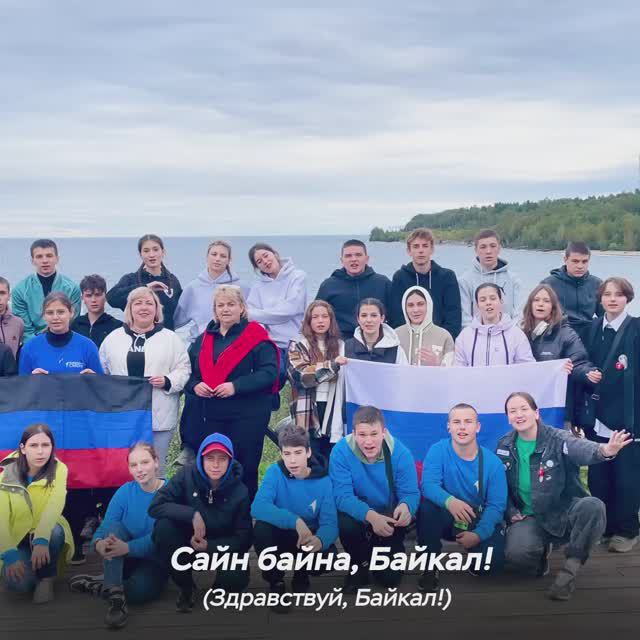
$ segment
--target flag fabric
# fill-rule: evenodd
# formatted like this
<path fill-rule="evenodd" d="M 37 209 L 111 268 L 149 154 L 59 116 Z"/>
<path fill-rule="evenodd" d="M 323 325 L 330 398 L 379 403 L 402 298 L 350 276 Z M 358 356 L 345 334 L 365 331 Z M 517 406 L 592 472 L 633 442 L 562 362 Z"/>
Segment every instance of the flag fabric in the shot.
<path fill-rule="evenodd" d="M 0 456 L 4 456 L 17 448 L 22 433 L 29 425 L 40 422 L 48 425 L 54 435 L 57 457 L 67 465 L 69 470 L 68 488 L 118 487 L 130 479 L 127 461 L 128 448 L 137 441 L 152 442 L 151 385 L 144 378 L 132 378 L 124 376 L 51 374 L 0 378 Z"/>
<path fill-rule="evenodd" d="M 515 391 L 527 391 L 532 395 L 540 409 L 541 418 L 545 424 L 561 428 L 564 424 L 567 378 L 563 360 L 484 367 L 422 367 L 376 363 L 351 359 L 344 368 L 345 373 L 348 432 L 351 430 L 353 414 L 359 406 L 373 405 L 382 411 L 388 429 L 407 446 L 420 466 L 429 447 L 436 442 L 448 436 L 447 419 L 450 408 L 459 403 L 471 404 L 478 411 L 481 428 L 478 438 L 479 443 L 493 451 L 499 438 L 511 429 L 504 411 L 504 404 L 509 394 Z"/>

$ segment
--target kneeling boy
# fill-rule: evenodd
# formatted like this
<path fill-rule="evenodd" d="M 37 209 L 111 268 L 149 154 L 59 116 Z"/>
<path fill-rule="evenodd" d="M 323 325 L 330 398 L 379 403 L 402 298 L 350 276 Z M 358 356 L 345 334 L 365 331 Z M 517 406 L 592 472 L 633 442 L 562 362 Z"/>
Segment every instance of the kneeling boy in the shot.
<path fill-rule="evenodd" d="M 374 547 L 389 547 L 391 554 L 404 552 L 404 538 L 407 526 L 411 523 L 418 507 L 419 493 L 415 463 L 409 450 L 386 429 L 383 415 L 376 407 L 363 406 L 356 411 L 353 418 L 353 432 L 335 445 L 330 457 L 330 473 L 338 514 L 339 535 L 344 548 L 358 568 L 355 574 L 346 577 L 345 592 L 353 592 L 369 583 L 369 564 Z M 386 569 L 375 573 L 375 580 L 385 587 L 395 587 L 401 582 L 402 572 Z"/>
<path fill-rule="evenodd" d="M 426 545 L 429 553 L 440 553 L 442 549 L 442 539 L 454 540 L 466 550 L 484 554 L 489 547 L 493 547 L 492 571 L 500 570 L 504 561 L 504 535 L 503 518 L 507 503 L 507 486 L 504 468 L 498 457 L 487 449 L 478 445 L 477 438 L 480 427 L 476 410 L 468 404 L 458 404 L 449 411 L 448 428 L 451 438 L 444 439 L 430 447 L 424 461 L 421 488 L 425 499 L 420 507 L 418 521 L 418 540 L 421 545 Z M 418 583 L 422 590 L 436 590 L 439 585 L 439 571 L 425 572 Z"/>
<path fill-rule="evenodd" d="M 302 547 L 312 547 L 312 553 L 326 550 L 333 545 L 338 535 L 337 518 L 331 483 L 324 458 L 312 456 L 308 431 L 300 427 L 288 425 L 279 430 L 278 441 L 282 459 L 268 468 L 252 505 L 251 514 L 256 520 L 254 528 L 254 545 L 258 553 L 269 547 L 277 547 L 278 553 L 298 553 Z M 263 576 L 274 592 L 284 593 L 286 589 L 283 579 L 285 572 L 275 569 L 263 572 Z M 293 592 L 306 591 L 310 585 L 307 571 L 294 572 L 292 587 Z"/>

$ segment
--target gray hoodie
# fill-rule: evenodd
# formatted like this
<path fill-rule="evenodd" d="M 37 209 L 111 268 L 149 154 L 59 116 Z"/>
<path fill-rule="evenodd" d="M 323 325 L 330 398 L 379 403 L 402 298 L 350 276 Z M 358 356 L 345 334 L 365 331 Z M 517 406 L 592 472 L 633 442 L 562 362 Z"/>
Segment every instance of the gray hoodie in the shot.
<path fill-rule="evenodd" d="M 475 314 L 475 292 L 478 286 L 485 283 L 495 283 L 504 290 L 503 303 L 504 312 L 514 318 L 518 318 L 521 311 L 521 280 L 509 270 L 508 263 L 504 260 L 498 257 L 498 263 L 495 269 L 490 271 L 484 271 L 477 257 L 476 257 L 471 268 L 459 280 L 459 285 L 461 298 L 462 320 L 462 326 L 466 327 L 470 325 Z"/>

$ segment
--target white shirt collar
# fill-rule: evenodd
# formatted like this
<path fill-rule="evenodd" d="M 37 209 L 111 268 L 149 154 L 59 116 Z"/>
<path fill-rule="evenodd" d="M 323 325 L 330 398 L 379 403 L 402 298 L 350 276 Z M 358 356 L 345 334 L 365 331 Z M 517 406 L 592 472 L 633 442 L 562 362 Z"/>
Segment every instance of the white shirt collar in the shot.
<path fill-rule="evenodd" d="M 626 310 L 625 310 L 614 320 L 611 322 L 607 321 L 606 314 L 603 318 L 603 330 L 608 327 L 611 327 L 616 333 L 626 318 L 628 314 Z"/>

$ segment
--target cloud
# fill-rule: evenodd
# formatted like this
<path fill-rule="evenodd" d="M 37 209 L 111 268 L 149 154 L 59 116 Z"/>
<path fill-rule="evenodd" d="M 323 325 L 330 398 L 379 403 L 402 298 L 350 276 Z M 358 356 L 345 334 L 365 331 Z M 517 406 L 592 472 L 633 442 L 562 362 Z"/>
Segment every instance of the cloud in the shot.
<path fill-rule="evenodd" d="M 294 9 L 268 3 L 231 8 L 196 1 L 177 9 L 175 3 L 4 2 L 0 41 L 0 64 L 5 85 L 0 110 L 0 198 L 4 236 L 21 235 L 138 235 L 152 228 L 159 233 L 197 235 L 215 219 L 217 233 L 350 233 L 366 231 L 374 225 L 395 226 L 418 212 L 491 201 L 578 195 L 635 188 L 640 126 L 638 77 L 640 66 L 634 43 L 640 22 L 640 11 L 635 2 L 503 2 L 356 4 L 325 3 L 321 9 Z"/>

